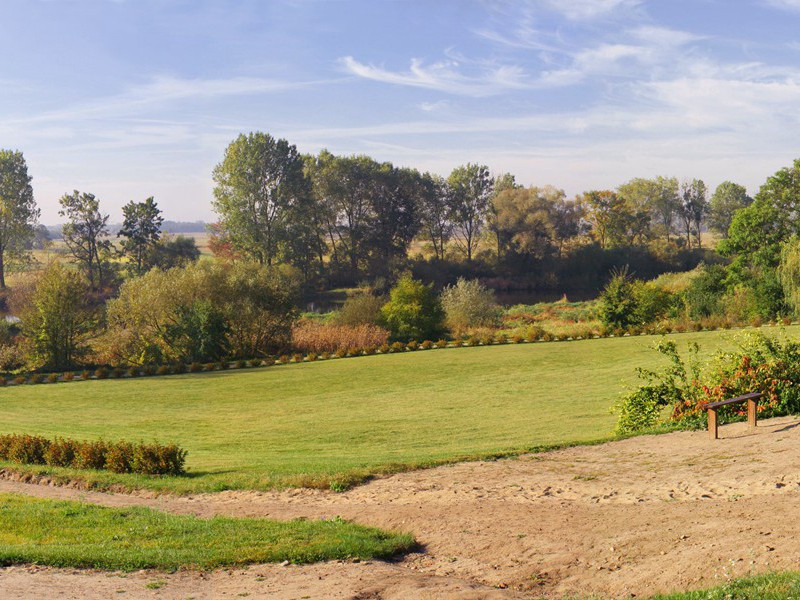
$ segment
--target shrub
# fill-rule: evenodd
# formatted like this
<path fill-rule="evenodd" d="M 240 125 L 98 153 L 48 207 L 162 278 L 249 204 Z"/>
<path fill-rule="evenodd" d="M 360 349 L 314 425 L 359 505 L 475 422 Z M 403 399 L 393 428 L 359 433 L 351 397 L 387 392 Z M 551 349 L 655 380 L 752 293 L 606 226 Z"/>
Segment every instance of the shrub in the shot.
<path fill-rule="evenodd" d="M 517 344 L 522 343 L 524 340 L 523 336 L 519 335 L 520 334 L 516 334 L 511 337 L 512 341 Z"/>
<path fill-rule="evenodd" d="M 504 333 L 498 333 L 495 338 L 496 343 L 499 344 L 507 344 L 509 340 L 508 335 Z"/>
<path fill-rule="evenodd" d="M 238 369 L 242 369 L 246 367 L 248 363 L 244 360 L 237 360 L 234 364 L 234 368 Z"/>
<path fill-rule="evenodd" d="M 446 348 L 448 345 L 448 341 L 444 339 L 440 339 L 435 343 L 436 348 Z"/>
<path fill-rule="evenodd" d="M 409 342 L 408 341 L 407 348 L 409 351 L 416 351 L 419 347 L 419 345 L 417 341 L 413 340 Z"/>
<path fill-rule="evenodd" d="M 45 454 L 51 441 L 43 437 L 30 435 L 18 435 L 13 437 L 8 448 L 7 459 L 15 462 L 31 464 L 45 464 Z"/>
<path fill-rule="evenodd" d="M 270 357 L 266 357 L 261 361 L 261 365 L 262 367 L 266 367 L 274 365 L 276 361 L 272 358 Z"/>
<path fill-rule="evenodd" d="M 249 361 L 249 365 L 251 368 L 255 368 L 263 366 L 263 360 L 259 358 L 254 358 Z"/>
<path fill-rule="evenodd" d="M 317 354 L 312 352 L 307 355 L 306 354 L 305 360 L 310 361 L 308 362 L 313 362 L 317 360 Z"/>
<path fill-rule="evenodd" d="M 97 369 L 96 370 L 94 374 L 96 379 L 104 379 L 108 378 L 109 374 L 109 370 L 105 367 L 101 367 Z"/>
<path fill-rule="evenodd" d="M 424 350 L 427 350 L 432 348 L 434 344 L 429 340 L 425 340 L 420 344 L 420 348 Z"/>
<path fill-rule="evenodd" d="M 471 328 L 480 327 L 497 327 L 500 323 L 502 312 L 496 301 L 494 292 L 486 287 L 477 280 L 467 280 L 460 277 L 455 285 L 444 288 L 441 294 L 441 303 L 445 313 L 445 325 L 456 335 L 461 335 Z"/>
<path fill-rule="evenodd" d="M 363 324 L 354 326 L 330 324 L 308 321 L 303 321 L 293 329 L 292 338 L 293 345 L 298 351 L 319 353 L 326 352 L 334 352 L 339 349 L 361 348 L 371 346 L 380 346 L 388 341 L 390 332 L 375 325 Z"/>
<path fill-rule="evenodd" d="M 389 353 L 390 349 L 390 347 L 388 344 L 384 343 L 378 349 L 381 354 L 385 354 Z"/>
<path fill-rule="evenodd" d="M 195 373 L 199 372 L 203 370 L 203 365 L 198 362 L 192 362 L 189 367 L 189 372 L 194 373 Z"/>
<path fill-rule="evenodd" d="M 72 465 L 75 459 L 76 446 L 76 442 L 73 440 L 56 437 L 49 445 L 44 455 L 45 462 L 47 465 L 59 467 L 68 467 Z"/>
<path fill-rule="evenodd" d="M 127 372 L 129 377 L 138 377 L 141 373 L 141 369 L 137 366 L 133 366 L 129 367 Z"/>
<path fill-rule="evenodd" d="M 304 358 L 303 354 L 299 353 L 296 353 L 292 355 L 292 361 L 296 363 L 303 362 Z"/>
<path fill-rule="evenodd" d="M 230 366 L 230 363 L 226 361 L 222 361 L 218 363 L 218 366 L 219 370 L 228 370 Z"/>
<path fill-rule="evenodd" d="M 368 346 L 363 349 L 364 354 L 367 355 L 373 355 L 377 352 L 377 348 L 374 346 Z"/>
<path fill-rule="evenodd" d="M 330 359 L 331 355 L 327 352 L 324 352 L 320 354 L 320 359 L 325 360 L 326 360 Z"/>
<path fill-rule="evenodd" d="M 86 380 L 90 379 L 91 375 L 91 373 L 87 370 L 83 370 L 80 374 L 81 379 Z"/>
<path fill-rule="evenodd" d="M 7 381 L 5 377 L 0 376 L 0 387 L 5 386 L 7 385 Z"/>
<path fill-rule="evenodd" d="M 143 375 L 148 376 L 152 376 L 157 373 L 156 372 L 156 367 L 152 365 L 146 365 L 142 367 L 141 371 Z"/>
<path fill-rule="evenodd" d="M 47 382 L 50 383 L 55 383 L 59 381 L 59 375 L 56 373 L 50 373 L 47 377 Z"/>
<path fill-rule="evenodd" d="M 43 382 L 44 380 L 44 375 L 39 373 L 31 375 L 28 381 L 29 384 L 39 384 Z"/>
<path fill-rule="evenodd" d="M 21 385 L 26 383 L 27 379 L 25 376 L 18 376 L 13 379 L 13 383 L 16 385 Z"/>
<path fill-rule="evenodd" d="M 109 444 L 106 449 L 105 454 L 104 468 L 115 473 L 130 473 L 132 470 L 132 464 L 134 453 L 133 445 L 123 441 L 113 444 Z"/>
<path fill-rule="evenodd" d="M 613 328 L 625 328 L 632 324 L 636 321 L 637 307 L 633 282 L 626 268 L 613 273 L 611 280 L 607 283 L 600 296 L 600 317 L 603 324 Z"/>
<path fill-rule="evenodd" d="M 381 317 L 381 309 L 386 300 L 384 297 L 374 295 L 368 292 L 359 292 L 348 296 L 341 308 L 334 316 L 334 324 L 352 327 L 356 327 L 362 325 L 379 325 Z"/>
<path fill-rule="evenodd" d="M 364 351 L 360 348 L 352 348 L 347 351 L 347 356 L 351 357 L 355 357 L 362 356 Z"/>
<path fill-rule="evenodd" d="M 157 475 L 180 475 L 184 473 L 184 466 L 186 451 L 175 445 L 162 445 L 154 443 L 152 444 L 139 444 L 134 446 L 131 464 L 131 468 L 134 473 Z"/>
<path fill-rule="evenodd" d="M 394 353 L 395 352 L 404 352 L 406 349 L 406 345 L 403 343 L 398 341 L 391 344 L 389 351 Z"/>
<path fill-rule="evenodd" d="M 122 378 L 125 372 L 122 368 L 116 367 L 114 368 L 113 368 L 111 372 L 111 376 L 116 379 Z"/>
<path fill-rule="evenodd" d="M 337 358 L 344 358 L 347 356 L 348 352 L 346 349 L 342 348 L 339 349 L 334 352 L 334 356 Z"/>
<path fill-rule="evenodd" d="M 291 361 L 291 357 L 285 354 L 280 356 L 278 360 L 282 364 L 287 364 Z"/>
<path fill-rule="evenodd" d="M 74 465 L 76 468 L 101 470 L 105 465 L 106 442 L 100 441 L 92 441 L 90 442 L 82 442 L 77 445 L 75 452 L 75 456 Z"/>
<path fill-rule="evenodd" d="M 173 368 L 173 372 L 176 374 L 183 374 L 187 372 L 187 365 L 182 362 L 178 362 L 180 363 L 175 364 Z"/>
<path fill-rule="evenodd" d="M 538 340 L 543 339 L 546 334 L 545 330 L 539 326 L 534 325 L 527 328 L 525 336 L 526 341 L 533 342 Z"/>
<path fill-rule="evenodd" d="M 685 297 L 689 315 L 693 319 L 697 319 L 721 312 L 722 299 L 726 291 L 725 281 L 727 276 L 726 269 L 720 265 L 711 265 L 703 268 L 700 272 L 691 282 L 686 292 Z"/>
<path fill-rule="evenodd" d="M 156 374 L 160 376 L 162 376 L 167 375 L 171 373 L 171 369 L 169 365 L 160 365 L 156 370 Z"/>
<path fill-rule="evenodd" d="M 423 339 L 436 336 L 442 331 L 445 314 L 440 301 L 431 286 L 427 286 L 407 274 L 402 276 L 390 293 L 390 299 L 381 309 L 382 316 L 394 339 L 400 341 L 408 341 L 412 339 Z"/>

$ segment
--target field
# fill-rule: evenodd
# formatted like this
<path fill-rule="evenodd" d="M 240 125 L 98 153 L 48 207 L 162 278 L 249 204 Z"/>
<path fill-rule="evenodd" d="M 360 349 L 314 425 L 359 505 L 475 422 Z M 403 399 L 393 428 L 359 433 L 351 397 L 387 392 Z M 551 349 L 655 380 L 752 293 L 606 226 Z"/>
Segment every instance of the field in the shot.
<path fill-rule="evenodd" d="M 635 367 L 657 365 L 662 358 L 650 349 L 657 337 L 636 337 L 424 351 L 227 372 L 121 380 L 110 380 L 16 387 L 3 390 L 0 432 L 93 438 L 175 442 L 187 449 L 189 477 L 161 478 L 93 472 L 52 471 L 64 477 L 187 493 L 228 489 L 268 489 L 281 486 L 346 487 L 370 474 L 551 446 L 591 442 L 608 438 L 616 420 L 610 409 L 625 385 L 635 383 Z M 690 341 L 698 341 L 706 353 L 732 345 L 736 332 L 696 332 L 673 336 L 683 348 Z M 800 336 L 800 327 L 788 327 L 787 335 Z"/>

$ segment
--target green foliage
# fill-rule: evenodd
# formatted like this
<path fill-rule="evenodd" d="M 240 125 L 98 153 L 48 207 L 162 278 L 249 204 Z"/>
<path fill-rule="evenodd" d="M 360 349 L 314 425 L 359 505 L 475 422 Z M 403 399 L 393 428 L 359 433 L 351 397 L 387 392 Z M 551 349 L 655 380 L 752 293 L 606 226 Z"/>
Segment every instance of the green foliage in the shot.
<path fill-rule="evenodd" d="M 615 408 L 619 415 L 615 431 L 618 434 L 627 434 L 647 429 L 657 425 L 666 407 L 674 407 L 696 394 L 696 390 L 693 386 L 693 381 L 699 377 L 699 365 L 697 359 L 699 348 L 696 344 L 690 344 L 689 348 L 690 356 L 689 365 L 678 353 L 675 341 L 661 340 L 656 346 L 656 350 L 669 359 L 669 365 L 659 370 L 655 370 L 637 367 L 637 374 L 644 383 L 626 395 L 616 404 Z"/>
<path fill-rule="evenodd" d="M 173 236 L 165 235 L 156 242 L 148 246 L 144 261 L 146 265 L 164 270 L 180 267 L 186 267 L 197 262 L 202 254 L 197 246 L 194 238 L 181 235 Z"/>
<path fill-rule="evenodd" d="M 719 265 L 709 265 L 701 269 L 698 275 L 693 278 L 686 291 L 685 298 L 691 318 L 698 319 L 722 312 L 722 299 L 726 292 L 726 284 L 727 272 L 725 268 Z"/>
<path fill-rule="evenodd" d="M 750 205 L 754 200 L 747 195 L 746 189 L 742 186 L 726 180 L 717 187 L 710 201 L 709 224 L 710 228 L 727 238 L 731 223 L 736 212 Z"/>
<path fill-rule="evenodd" d="M 161 212 L 152 196 L 141 202 L 131 201 L 122 207 L 123 217 L 122 227 L 116 236 L 125 238 L 122 244 L 122 251 L 132 262 L 136 274 L 140 274 L 149 266 L 146 261 L 149 251 L 158 241 L 160 237 L 160 229 L 163 222 Z"/>
<path fill-rule="evenodd" d="M 627 268 L 613 274 L 611 279 L 602 291 L 600 298 L 601 305 L 600 312 L 601 321 L 608 327 L 626 328 L 636 322 L 637 308 L 633 282 L 627 270 Z"/>
<path fill-rule="evenodd" d="M 108 239 L 108 215 L 101 214 L 99 207 L 99 200 L 92 194 L 75 191 L 71 194 L 65 194 L 60 200 L 61 209 L 58 214 L 68 220 L 62 227 L 63 239 L 73 258 L 86 274 L 92 289 L 98 289 L 105 284 L 109 271 L 107 264 L 108 258 L 113 246 Z"/>
<path fill-rule="evenodd" d="M 477 280 L 466 280 L 460 277 L 455 285 L 446 287 L 441 294 L 441 301 L 446 317 L 445 323 L 454 335 L 461 335 L 471 328 L 480 327 L 495 327 L 499 326 L 502 311 L 495 299 L 494 292 L 483 285 Z"/>
<path fill-rule="evenodd" d="M 95 324 L 93 310 L 87 305 L 88 297 L 88 288 L 82 277 L 77 273 L 68 269 L 57 262 L 53 262 L 46 267 L 33 282 L 31 292 L 21 312 L 24 333 L 28 339 L 31 366 L 56 370 L 74 367 L 87 350 L 87 340 Z"/>
<path fill-rule="evenodd" d="M 337 324 L 349 326 L 368 325 L 379 325 L 381 318 L 381 309 L 387 300 L 383 297 L 377 296 L 369 292 L 360 292 L 353 294 L 349 294 L 341 308 L 334 316 L 334 320 Z"/>
<path fill-rule="evenodd" d="M 6 289 L 5 277 L 6 263 L 12 259 L 18 259 L 24 256 L 28 246 L 34 237 L 34 226 L 40 214 L 35 202 L 26 162 L 21 152 L 0 149 L 0 289 Z"/>
<path fill-rule="evenodd" d="M 493 195 L 494 182 L 487 166 L 469 163 L 452 170 L 447 182 L 451 191 L 451 218 L 455 226 L 454 231 L 454 238 L 465 254 L 468 262 L 472 261 L 485 222 L 491 199 Z"/>
<path fill-rule="evenodd" d="M 176 311 L 175 322 L 169 324 L 166 329 L 167 344 L 182 358 L 194 362 L 206 362 L 218 360 L 228 355 L 229 349 L 228 338 L 229 326 L 221 310 L 208 300 L 197 300 L 189 306 L 179 306 Z"/>
<path fill-rule="evenodd" d="M 795 314 L 800 313 L 800 237 L 795 236 L 785 242 L 782 247 L 781 252 L 781 258 L 778 271 L 779 277 L 787 303 L 794 309 Z"/>
<path fill-rule="evenodd" d="M 417 340 L 436 337 L 442 330 L 445 315 L 439 298 L 431 286 L 427 286 L 406 274 L 401 277 L 390 293 L 389 301 L 382 307 L 381 312 L 384 322 L 391 332 L 393 339 L 404 341 Z"/>

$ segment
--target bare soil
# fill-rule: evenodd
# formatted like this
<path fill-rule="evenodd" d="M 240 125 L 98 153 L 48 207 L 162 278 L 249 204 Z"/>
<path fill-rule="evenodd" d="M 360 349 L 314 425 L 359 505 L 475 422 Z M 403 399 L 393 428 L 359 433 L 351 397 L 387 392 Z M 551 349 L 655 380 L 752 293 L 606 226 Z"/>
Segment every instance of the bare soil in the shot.
<path fill-rule="evenodd" d="M 763 421 L 755 431 L 740 423 L 720 428 L 723 439 L 711 441 L 706 432 L 681 432 L 488 462 L 465 463 L 385 477 L 344 493 L 302 489 L 276 492 L 228 492 L 184 497 L 103 493 L 2 479 L 0 490 L 51 498 L 77 499 L 109 506 L 143 505 L 183 514 L 269 517 L 277 519 L 342 517 L 366 524 L 414 533 L 422 550 L 396 562 L 338 562 L 314 565 L 264 565 L 205 573 L 188 571 L 171 574 L 143 572 L 125 574 L 22 566 L 0 569 L 0 598 L 223 598 L 227 597 L 388 599 L 425 598 L 562 598 L 566 595 L 618 598 L 714 586 L 729 578 L 764 572 L 798 569 L 800 558 L 800 422 L 790 417 Z"/>

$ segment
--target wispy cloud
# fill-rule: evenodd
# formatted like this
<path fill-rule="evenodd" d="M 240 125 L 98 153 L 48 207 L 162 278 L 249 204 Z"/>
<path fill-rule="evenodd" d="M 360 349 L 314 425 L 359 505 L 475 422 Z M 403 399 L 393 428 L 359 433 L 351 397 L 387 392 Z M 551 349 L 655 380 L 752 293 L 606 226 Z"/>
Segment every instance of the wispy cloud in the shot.
<path fill-rule="evenodd" d="M 570 19 L 577 20 L 593 19 L 613 12 L 623 8 L 632 8 L 641 4 L 641 0 L 541 0 L 541 4 L 545 5 L 550 9 L 558 12 Z M 792 0 L 784 0 L 790 2 Z"/>
<path fill-rule="evenodd" d="M 339 59 L 340 66 L 348 73 L 369 80 L 390 84 L 430 89 L 452 94 L 479 97 L 493 96 L 511 90 L 527 89 L 533 86 L 524 70 L 517 65 L 485 65 L 476 73 L 469 75 L 460 71 L 460 62 L 452 60 L 447 60 L 426 64 L 421 60 L 413 58 L 408 71 L 393 71 L 374 65 L 360 62 L 350 55 Z"/>
<path fill-rule="evenodd" d="M 800 0 L 763 0 L 763 3 L 768 6 L 770 6 L 781 9 L 796 10 L 800 10 Z"/>

